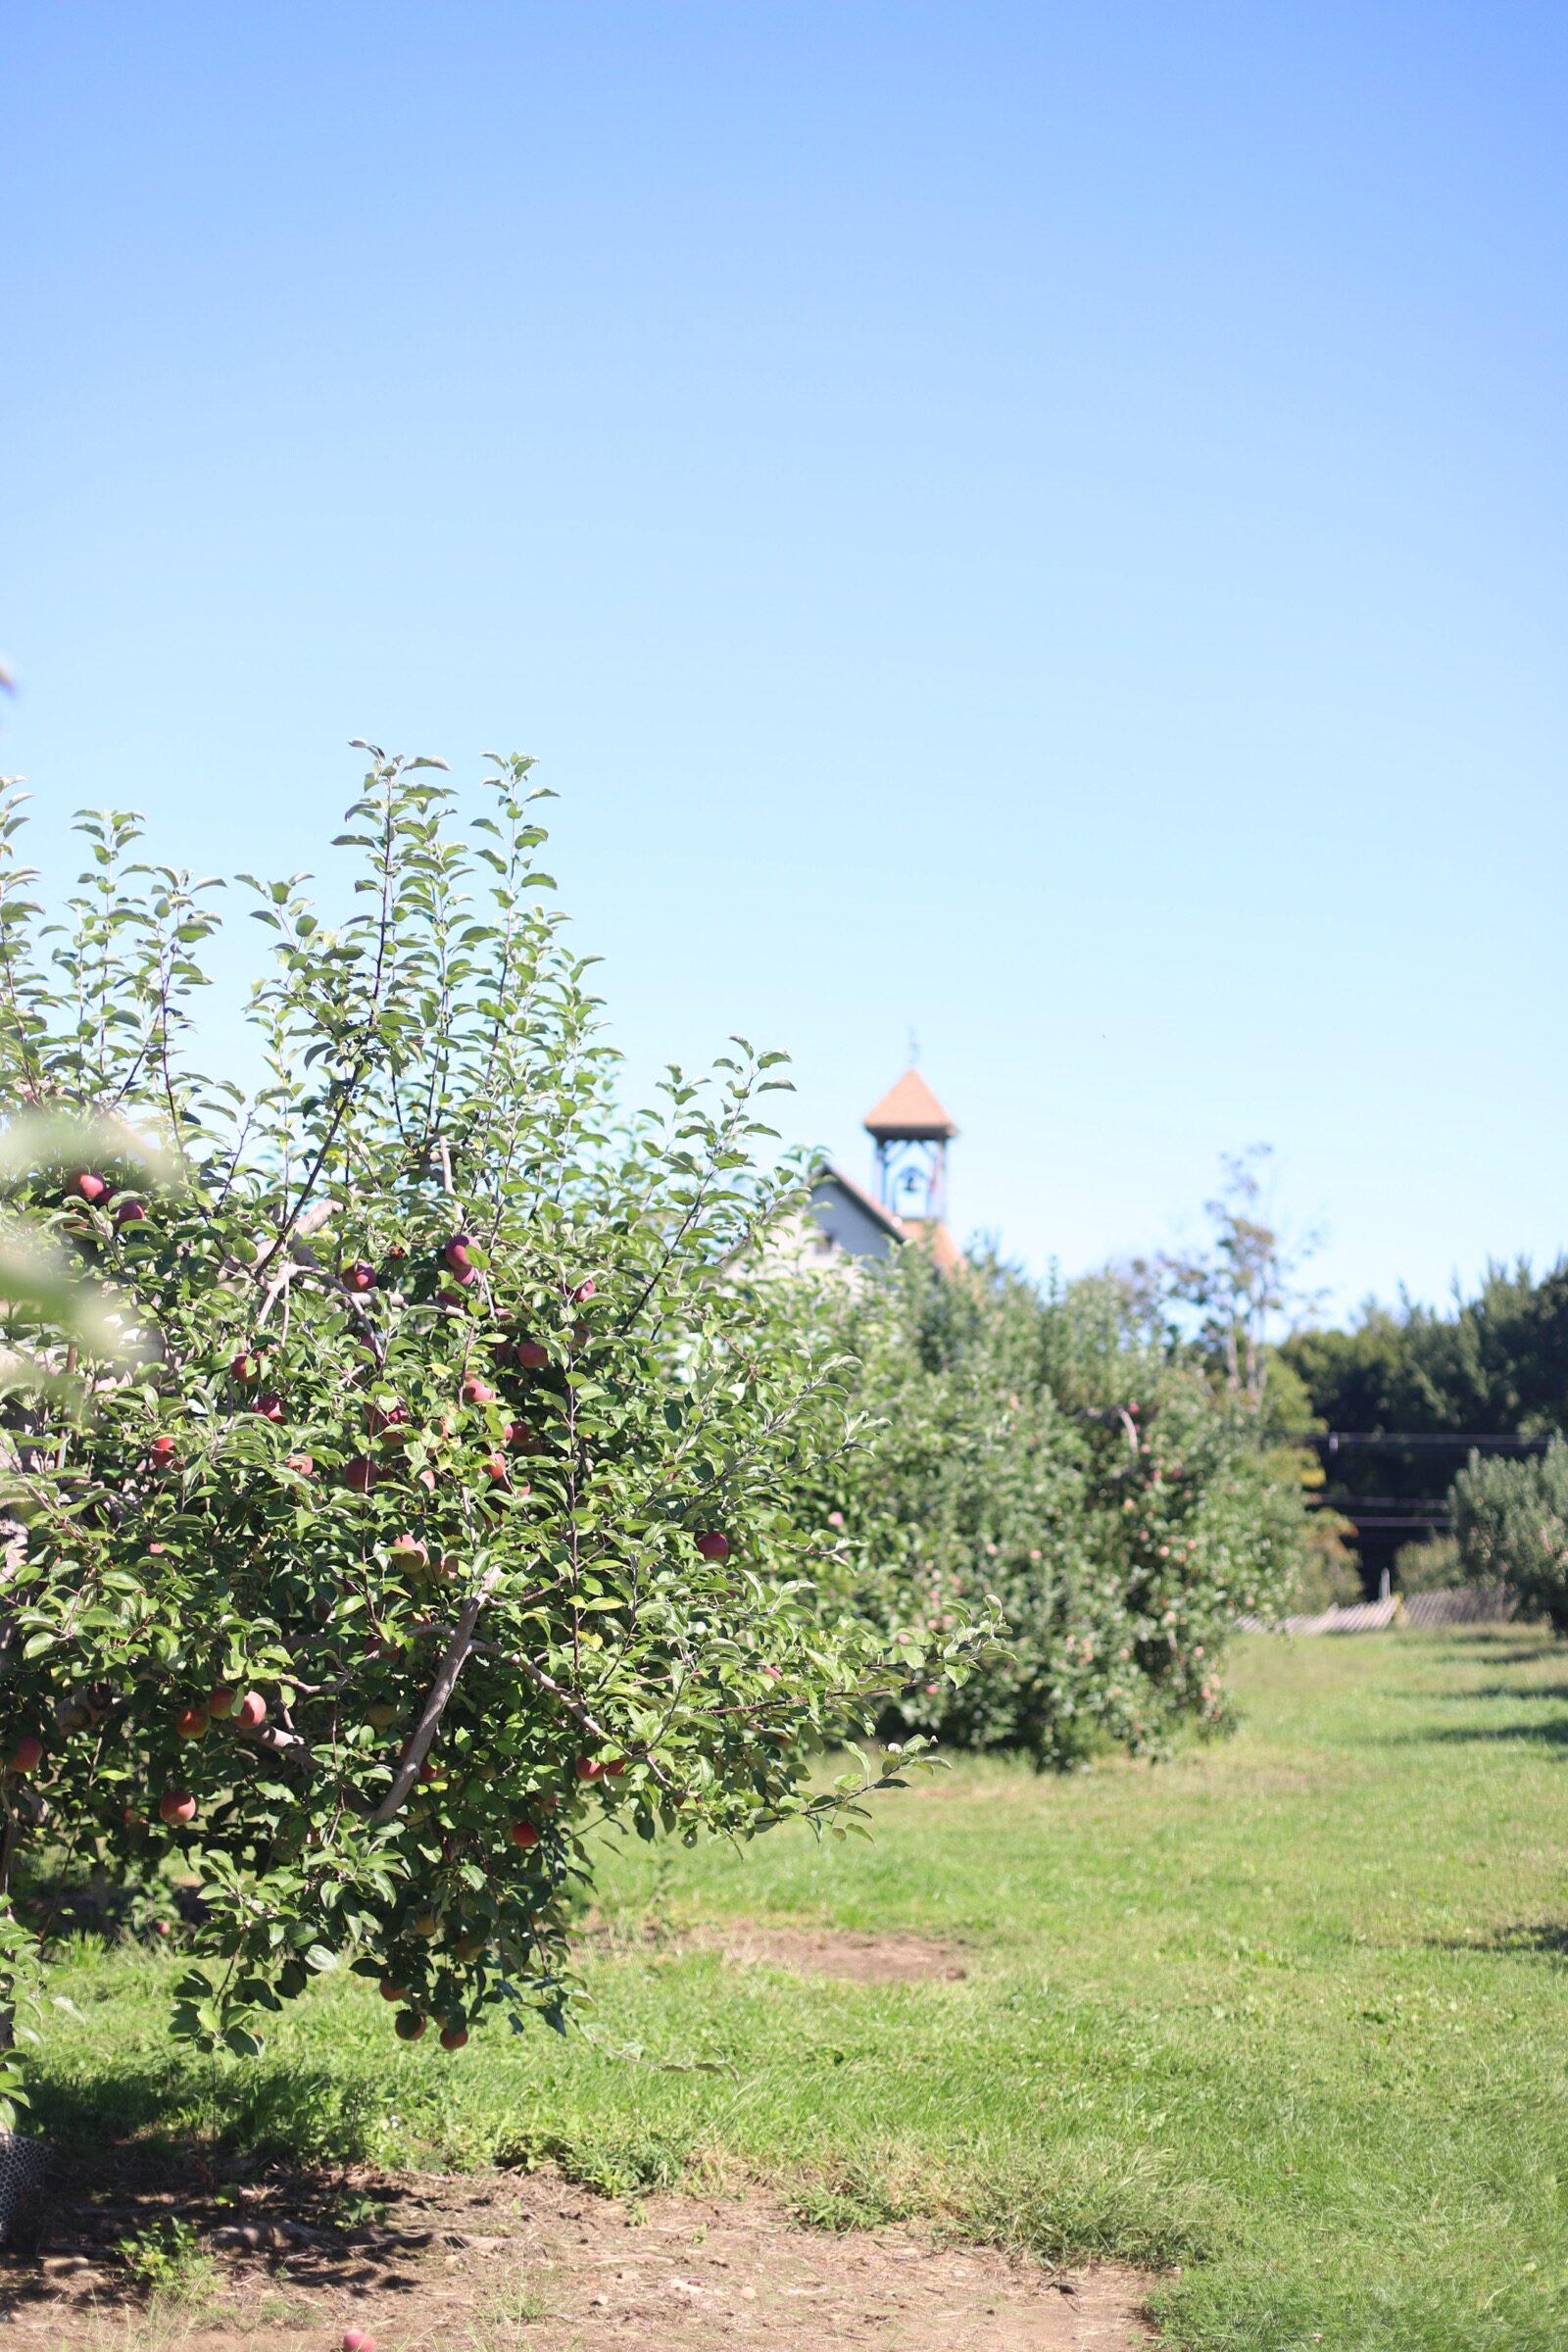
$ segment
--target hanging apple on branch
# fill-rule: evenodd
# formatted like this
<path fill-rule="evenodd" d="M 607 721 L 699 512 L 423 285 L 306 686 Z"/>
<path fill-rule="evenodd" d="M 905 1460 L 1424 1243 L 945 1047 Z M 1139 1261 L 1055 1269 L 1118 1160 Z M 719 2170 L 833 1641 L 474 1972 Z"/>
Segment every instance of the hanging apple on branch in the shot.
<path fill-rule="evenodd" d="M 253 1096 L 190 1069 L 186 1048 L 213 886 L 131 858 L 131 819 L 86 819 L 92 866 L 61 939 L 49 938 L 15 855 L 16 804 L 0 819 L 0 1044 L 12 1129 L 9 1210 L 67 1255 L 118 1355 L 35 1305 L 26 1332 L 33 1371 L 5 1398 L 5 1499 L 18 1527 L 0 1583 L 0 1802 L 7 1875 L 39 1822 L 107 1868 L 176 1844 L 201 1874 L 208 1947 L 180 1987 L 175 2028 L 205 2047 L 255 2048 L 259 2014 L 343 1962 L 379 1982 L 408 2039 L 431 2022 L 450 2050 L 489 2005 L 562 2018 L 564 1927 L 589 1826 L 607 1811 L 641 1835 L 753 1832 L 793 1817 L 834 1824 L 899 1760 L 813 1791 L 808 1754 L 915 1675 L 963 1674 L 975 1636 L 890 1665 L 875 1635 L 817 1606 L 811 1515 L 793 1508 L 799 1475 L 847 1440 L 840 1368 L 796 1339 L 771 1283 L 739 1274 L 793 1187 L 754 1166 L 772 1063 L 740 1044 L 703 1087 L 670 1070 L 662 1119 L 617 1119 L 596 998 L 548 903 L 526 760 L 495 760 L 486 810 L 465 833 L 437 762 L 389 760 L 376 752 L 340 842 L 359 854 L 358 911 L 328 929 L 294 882 L 251 885 L 276 959 L 252 999 L 267 1073 Z"/>

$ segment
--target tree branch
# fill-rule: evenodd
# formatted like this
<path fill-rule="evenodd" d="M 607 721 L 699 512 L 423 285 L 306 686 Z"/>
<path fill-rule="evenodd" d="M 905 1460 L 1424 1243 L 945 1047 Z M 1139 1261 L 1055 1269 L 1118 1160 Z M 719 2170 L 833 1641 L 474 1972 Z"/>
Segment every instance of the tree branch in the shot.
<path fill-rule="evenodd" d="M 383 1826 L 395 1818 L 410 1792 L 426 1756 L 465 1663 L 473 1646 L 474 1629 L 484 1602 L 500 1578 L 500 1568 L 491 1568 L 464 1607 L 425 1702 L 419 1720 L 389 1788 L 369 1816 L 372 1826 Z"/>

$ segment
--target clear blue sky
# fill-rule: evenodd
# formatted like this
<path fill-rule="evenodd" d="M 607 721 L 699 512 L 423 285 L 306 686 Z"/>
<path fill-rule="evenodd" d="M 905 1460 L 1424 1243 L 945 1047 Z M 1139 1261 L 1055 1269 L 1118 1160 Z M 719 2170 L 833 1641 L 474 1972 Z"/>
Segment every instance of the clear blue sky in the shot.
<path fill-rule="evenodd" d="M 858 1115 L 902 1068 L 912 1025 L 927 1075 L 957 1118 L 954 1221 L 1069 1271 L 1189 1232 L 1224 1150 L 1269 1139 L 1286 1221 L 1329 1229 L 1319 1270 L 1342 1302 L 1568 1247 L 1568 1087 L 1565 1070 L 1568 13 L 1553 5 L 1004 5 L 1001 0 L 674 0 L 156 8 L 77 0 L 12 12 L 4 76 L 4 651 L 20 689 L 0 717 L 0 757 L 29 777 L 56 873 L 71 807 L 111 800 L 146 810 L 162 852 L 205 869 L 314 867 L 357 778 L 351 734 L 469 762 L 484 746 L 532 749 L 561 792 L 555 862 L 638 1081 L 741 1030 L 796 1056 L 795 1128 L 864 1170 Z"/>

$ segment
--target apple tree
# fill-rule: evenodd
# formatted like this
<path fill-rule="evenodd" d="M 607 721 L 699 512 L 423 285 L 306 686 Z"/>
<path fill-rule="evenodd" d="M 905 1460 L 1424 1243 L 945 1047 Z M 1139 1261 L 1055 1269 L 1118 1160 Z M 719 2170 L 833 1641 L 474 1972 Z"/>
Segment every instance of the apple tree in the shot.
<path fill-rule="evenodd" d="M 1239 1613 L 1270 1613 L 1293 1589 L 1307 1529 L 1298 1457 L 1265 1444 L 1255 1415 L 1181 1350 L 1157 1346 L 1130 1318 L 1118 1284 L 1094 1278 L 1046 1293 L 1015 1269 L 977 1253 L 951 1277 L 917 1245 L 854 1282 L 802 1280 L 795 1295 L 800 1318 L 850 1362 L 852 1392 L 878 1443 L 851 1445 L 814 1464 L 816 1520 L 846 1602 L 914 1660 L 989 1607 L 999 1613 L 1004 1648 L 961 1684 L 941 1671 L 911 1675 L 883 1727 L 933 1735 L 950 1746 L 1023 1750 L 1041 1765 L 1069 1766 L 1107 1742 L 1158 1754 L 1181 1724 L 1219 1733 L 1232 1719 L 1221 1660 Z"/>
<path fill-rule="evenodd" d="M 201 1075 L 189 1057 L 216 886 L 144 859 L 133 819 L 88 815 L 83 884 L 51 925 L 19 859 L 15 799 L 0 823 L 0 1015 L 8 1229 L 70 1269 L 75 1301 L 11 1285 L 1 1417 L 10 1539 L 0 1590 L 0 1877 L 31 1846 L 125 1869 L 178 1849 L 199 1877 L 203 1925 L 174 2024 L 204 2048 L 254 2049 L 266 2013 L 340 1963 L 375 1978 L 406 2039 L 434 2027 L 453 2048 L 487 2008 L 562 2020 L 565 1917 L 604 1817 L 641 1835 L 748 1834 L 796 1817 L 843 1830 L 866 1787 L 897 1778 L 901 1758 L 814 1787 L 811 1751 L 847 1725 L 873 1723 L 891 1689 L 965 1672 L 966 1634 L 932 1635 L 915 1659 L 815 1595 L 816 1540 L 794 1496 L 847 1442 L 842 1370 L 745 1270 L 793 1181 L 756 1166 L 773 1056 L 738 1046 L 701 1087 L 671 1069 L 659 1117 L 618 1118 L 598 1001 L 550 899 L 527 759 L 495 760 L 481 815 L 466 825 L 439 761 L 371 760 L 340 840 L 357 861 L 352 911 L 332 927 L 294 880 L 248 884 L 273 955 L 252 997 L 260 1083 Z"/>

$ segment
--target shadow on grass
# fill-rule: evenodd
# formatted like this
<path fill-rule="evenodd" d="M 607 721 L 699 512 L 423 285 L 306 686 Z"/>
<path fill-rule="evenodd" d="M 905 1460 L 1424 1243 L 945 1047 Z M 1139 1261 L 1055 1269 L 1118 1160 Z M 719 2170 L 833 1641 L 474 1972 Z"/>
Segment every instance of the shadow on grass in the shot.
<path fill-rule="evenodd" d="M 1450 1641 L 1446 1647 L 1446 1657 L 1459 1664 L 1480 1664 L 1498 1667 L 1538 1664 L 1552 1652 L 1553 1644 L 1543 1627 L 1541 1638 L 1531 1642 L 1521 1642 L 1516 1636 L 1509 1638 L 1511 1646 L 1503 1646 L 1504 1637 L 1500 1635 L 1471 1636 L 1468 1641 Z M 1517 1695 L 1516 1690 L 1509 1694 Z"/>
<path fill-rule="evenodd" d="M 1513 1924 L 1484 1936 L 1430 1938 L 1431 1947 L 1451 1952 L 1543 1957 L 1559 1964 L 1568 1965 L 1568 1924 L 1558 1921 Z"/>
<path fill-rule="evenodd" d="M 58 2297 L 60 2280 L 35 2268 L 39 2251 L 67 2252 L 88 2262 L 110 2308 L 133 2310 L 152 2292 L 151 2314 L 190 2299 L 186 2324 L 218 2289 L 217 2275 L 202 2249 L 209 2230 L 235 2232 L 230 2242 L 274 2265 L 284 2255 L 296 2282 L 343 2287 L 412 2285 L 388 2271 L 364 2225 L 384 2213 L 396 2190 L 364 2163 L 375 2105 L 370 2093 L 311 2067 L 251 2065 L 216 2081 L 198 2064 L 174 2062 L 107 2065 L 79 2078 L 38 2073 L 29 2124 L 49 2144 L 45 2187 L 0 2257 L 0 2298 L 9 2309 Z"/>
<path fill-rule="evenodd" d="M 195 2063 L 174 2059 L 164 2062 L 122 2062 L 95 2068 L 90 2075 L 61 2075 L 41 2067 L 32 2084 L 33 2120 L 62 2160 L 74 2168 L 207 2172 L 241 2159 L 250 2166 L 282 2166 L 315 2172 L 364 2162 L 369 2150 L 381 2104 L 371 2083 L 337 2077 L 324 2068 L 255 2061 L 218 2075 Z"/>
<path fill-rule="evenodd" d="M 1568 1702 L 1568 1682 L 1523 1689 L 1517 1684 L 1493 1684 L 1423 1694 L 1423 1700 L 1435 1696 L 1445 1704 L 1461 1705 L 1475 1702 L 1504 1700 L 1516 1703 L 1524 1696 L 1533 1702 L 1543 1701 L 1559 1703 Z"/>
<path fill-rule="evenodd" d="M 1519 1722 L 1496 1726 L 1452 1726 L 1388 1736 L 1387 1745 L 1459 1744 L 1489 1744 L 1511 1743 L 1568 1749 L 1568 1715 L 1548 1723 Z M 1517 1691 L 1508 1694 L 1517 1699 Z"/>

